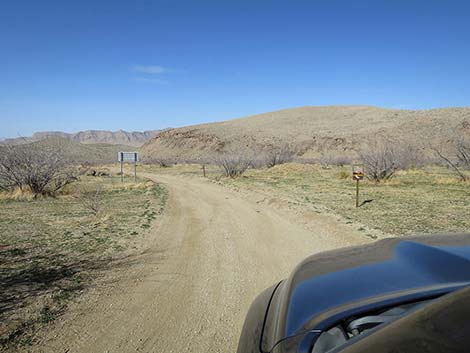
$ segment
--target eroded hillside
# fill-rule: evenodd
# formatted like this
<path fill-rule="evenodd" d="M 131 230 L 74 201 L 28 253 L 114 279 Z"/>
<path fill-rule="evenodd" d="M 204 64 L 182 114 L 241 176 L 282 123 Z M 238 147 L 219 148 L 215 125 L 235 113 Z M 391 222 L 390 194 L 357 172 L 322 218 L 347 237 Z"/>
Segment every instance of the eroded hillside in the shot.
<path fill-rule="evenodd" d="M 339 155 L 353 156 L 359 144 L 371 137 L 380 134 L 400 140 L 428 145 L 436 141 L 448 130 L 454 128 L 463 128 L 463 122 L 470 120 L 470 108 L 454 108 L 410 111 L 406 110 L 385 109 L 365 106 L 330 106 L 326 107 L 305 107 L 289 109 L 215 123 L 196 125 L 161 132 L 144 144 L 142 154 L 144 158 L 175 158 L 179 160 L 194 160 L 200 158 L 211 158 L 225 152 L 249 153 L 261 153 L 279 145 L 288 144 L 300 158 L 315 158 L 324 151 L 334 152 Z"/>

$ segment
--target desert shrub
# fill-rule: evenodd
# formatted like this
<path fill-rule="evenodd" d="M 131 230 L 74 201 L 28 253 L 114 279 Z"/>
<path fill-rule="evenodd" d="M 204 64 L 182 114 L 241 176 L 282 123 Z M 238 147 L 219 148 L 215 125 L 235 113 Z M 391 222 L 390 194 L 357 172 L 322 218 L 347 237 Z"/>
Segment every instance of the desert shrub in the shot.
<path fill-rule="evenodd" d="M 334 157 L 333 154 L 328 151 L 322 151 L 318 160 L 322 168 L 328 169 L 329 168 L 333 165 L 333 161 Z"/>
<path fill-rule="evenodd" d="M 103 201 L 102 194 L 102 190 L 99 185 L 93 192 L 88 191 L 84 191 L 80 190 L 76 196 L 76 197 L 83 207 L 89 211 L 95 216 L 99 213 L 102 207 Z"/>
<path fill-rule="evenodd" d="M 11 190 L 15 188 L 23 189 L 28 188 L 35 196 L 49 194 L 54 194 L 65 186 L 71 183 L 77 179 L 74 169 L 70 167 L 67 161 L 59 152 L 42 149 L 28 144 L 15 146 L 7 146 L 2 148 L 0 156 L 0 184 L 3 190 Z"/>
<path fill-rule="evenodd" d="M 265 161 L 265 165 L 269 168 L 273 167 L 277 165 L 287 163 L 293 160 L 295 154 L 293 150 L 286 144 L 279 147 L 274 147 L 266 153 Z"/>
<path fill-rule="evenodd" d="M 337 152 L 335 153 L 331 151 L 322 151 L 319 158 L 317 162 L 322 166 L 322 168 L 328 169 L 332 166 L 339 166 L 350 165 L 352 161 L 352 159 L 351 158 L 347 156 L 341 155 Z"/>
<path fill-rule="evenodd" d="M 449 130 L 444 139 L 440 144 L 431 146 L 431 149 L 434 151 L 435 155 L 457 174 L 462 181 L 470 180 L 470 178 L 465 172 L 470 169 L 470 134 L 466 130 L 470 126 L 470 122 L 462 122 L 462 129 L 455 129 Z"/>
<path fill-rule="evenodd" d="M 422 167 L 429 162 L 426 157 L 423 148 L 415 144 L 408 142 L 393 142 L 395 146 L 394 149 L 397 162 L 399 169 L 403 170 L 408 169 L 418 168 Z"/>
<path fill-rule="evenodd" d="M 352 158 L 347 156 L 340 156 L 333 157 L 332 164 L 336 166 L 341 166 L 350 165 L 352 162 Z"/>
<path fill-rule="evenodd" d="M 349 173 L 345 170 L 341 170 L 338 175 L 339 179 L 347 179 L 351 178 L 351 173 Z"/>
<path fill-rule="evenodd" d="M 470 139 L 466 139 L 462 137 L 462 138 L 457 141 L 456 144 L 456 152 L 458 163 L 463 169 L 468 170 L 470 169 Z"/>
<path fill-rule="evenodd" d="M 232 178 L 238 177 L 244 174 L 244 173 L 252 164 L 252 159 L 241 155 L 225 155 L 215 159 L 215 164 L 221 168 L 224 176 Z"/>
<path fill-rule="evenodd" d="M 0 178 L 0 191 L 6 191 L 10 190 L 11 187 L 10 187 L 8 182 L 7 181 Z"/>
<path fill-rule="evenodd" d="M 377 182 L 388 180 L 394 176 L 397 171 L 420 167 L 424 165 L 426 161 L 423 150 L 420 146 L 408 141 L 401 141 L 382 136 L 378 136 L 370 139 L 358 152 L 360 158 L 364 164 L 366 177 Z"/>
<path fill-rule="evenodd" d="M 255 169 L 260 169 L 266 167 L 267 167 L 267 157 L 264 155 L 260 155 L 260 156 L 250 159 L 250 166 L 248 167 Z"/>
<path fill-rule="evenodd" d="M 178 163 L 177 162 L 176 159 L 170 158 L 166 158 L 160 157 L 162 158 L 151 158 L 146 160 L 146 164 L 152 164 L 157 165 L 163 168 L 165 168 L 170 167 Z"/>
<path fill-rule="evenodd" d="M 180 160 L 181 163 L 188 164 L 210 165 L 213 164 L 213 159 L 207 156 L 201 156 L 197 158 Z"/>
<path fill-rule="evenodd" d="M 332 166 L 337 166 L 341 167 L 346 166 L 350 166 L 356 158 L 352 158 L 351 156 L 338 154 L 333 153 L 321 152 L 320 156 L 316 158 L 298 158 L 294 159 L 294 162 L 302 164 L 319 164 L 323 169 L 328 169 Z"/>

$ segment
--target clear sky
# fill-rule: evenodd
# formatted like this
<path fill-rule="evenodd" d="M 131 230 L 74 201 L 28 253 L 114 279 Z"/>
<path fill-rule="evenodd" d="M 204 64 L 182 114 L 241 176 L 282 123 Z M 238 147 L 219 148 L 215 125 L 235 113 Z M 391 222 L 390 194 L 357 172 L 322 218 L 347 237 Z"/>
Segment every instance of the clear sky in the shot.
<path fill-rule="evenodd" d="M 425 108 L 470 105 L 470 1 L 436 0 L 311 0 L 307 1 L 285 0 L 187 0 L 149 1 L 137 0 L 59 0 L 4 0 L 0 5 L 0 137 L 26 136 L 35 131 L 50 130 L 76 131 L 85 129 L 138 130 L 174 127 L 201 122 L 221 120 L 295 106 L 315 105 L 362 104 L 398 108 Z"/>

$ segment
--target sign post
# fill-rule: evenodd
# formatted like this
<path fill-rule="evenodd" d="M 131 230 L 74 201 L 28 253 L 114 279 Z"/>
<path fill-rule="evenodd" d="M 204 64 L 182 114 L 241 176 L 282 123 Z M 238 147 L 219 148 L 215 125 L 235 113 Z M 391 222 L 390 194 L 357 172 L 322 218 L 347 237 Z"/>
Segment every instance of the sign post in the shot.
<path fill-rule="evenodd" d="M 134 181 L 135 183 L 137 179 L 136 166 L 138 159 L 138 152 L 124 152 L 120 151 L 122 152 L 118 152 L 118 161 L 120 162 L 121 172 L 121 182 L 123 182 L 123 163 L 126 162 L 133 162 L 134 164 Z"/>
<path fill-rule="evenodd" d="M 137 152 L 135 152 L 134 161 L 134 182 L 138 181 L 137 180 L 136 170 L 136 166 L 138 158 Z"/>
<path fill-rule="evenodd" d="M 359 206 L 359 180 L 361 179 L 356 179 L 356 208 L 360 207 Z"/>
<path fill-rule="evenodd" d="M 119 152 L 120 168 L 121 183 L 122 181 L 123 183 L 123 152 Z"/>
<path fill-rule="evenodd" d="M 362 165 L 353 165 L 352 168 L 353 180 L 357 181 L 356 182 L 356 208 L 360 207 L 359 206 L 359 184 L 360 180 L 362 180 L 364 176 L 364 169 Z"/>

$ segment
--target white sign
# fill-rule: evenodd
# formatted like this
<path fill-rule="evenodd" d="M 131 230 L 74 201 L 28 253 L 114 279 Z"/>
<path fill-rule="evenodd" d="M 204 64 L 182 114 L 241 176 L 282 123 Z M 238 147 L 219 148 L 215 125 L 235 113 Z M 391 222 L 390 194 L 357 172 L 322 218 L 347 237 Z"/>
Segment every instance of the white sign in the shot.
<path fill-rule="evenodd" d="M 121 162 L 138 162 L 138 152 L 118 152 L 118 161 Z"/>

